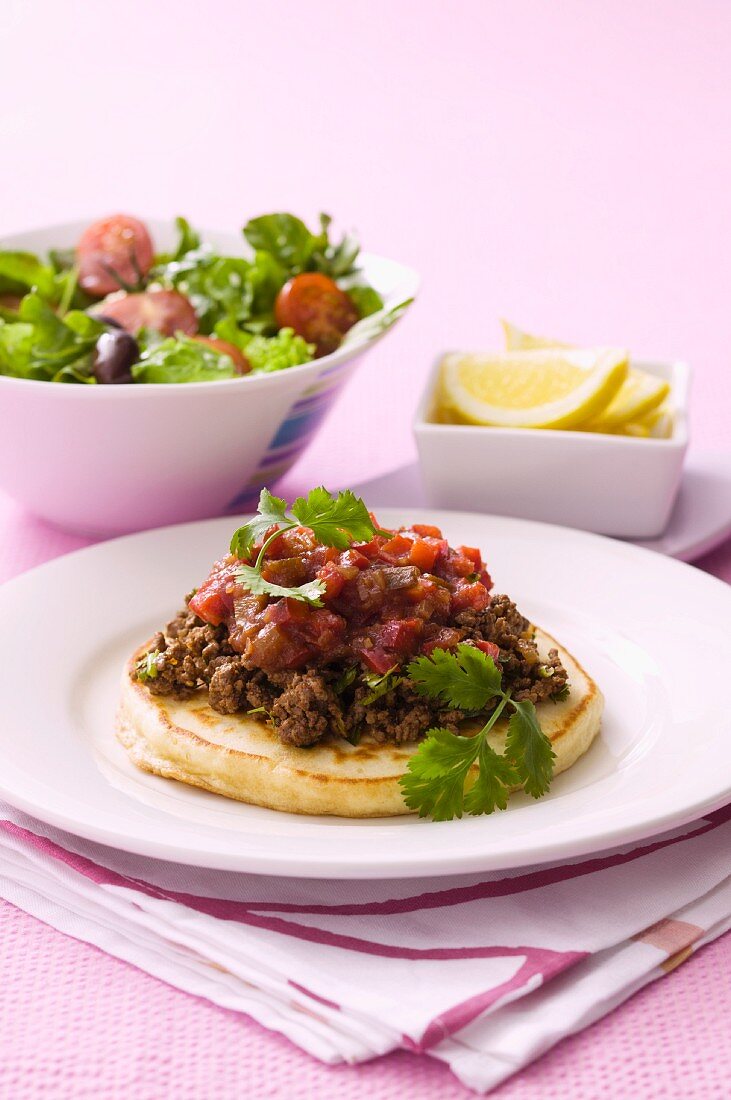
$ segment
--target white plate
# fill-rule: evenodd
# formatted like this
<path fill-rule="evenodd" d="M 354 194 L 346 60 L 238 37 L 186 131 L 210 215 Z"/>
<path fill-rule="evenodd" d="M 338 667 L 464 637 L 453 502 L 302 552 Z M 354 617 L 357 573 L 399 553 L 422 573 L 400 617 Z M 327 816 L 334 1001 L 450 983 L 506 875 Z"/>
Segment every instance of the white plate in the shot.
<path fill-rule="evenodd" d="M 0 589 L 4 649 L 0 672 L 3 708 L 0 792 L 10 803 L 50 823 L 87 838 L 137 853 L 209 867 L 305 877 L 356 878 L 446 874 L 505 868 L 575 856 L 651 835 L 718 807 L 731 797 L 731 714 L 718 673 L 728 661 L 731 588 L 684 564 L 632 546 L 581 532 L 518 520 L 466 514 L 381 511 L 383 523 L 418 521 L 440 524 L 451 542 L 482 546 L 498 591 L 509 592 L 526 614 L 552 632 L 577 656 L 604 691 L 608 703 L 601 737 L 579 763 L 555 781 L 551 794 L 537 803 L 520 795 L 502 814 L 437 824 L 412 817 L 370 821 L 301 817 L 247 806 L 135 770 L 115 743 L 113 725 L 120 670 L 129 651 L 168 619 L 229 541 L 233 520 L 222 519 L 157 530 L 104 543 L 61 558 L 17 578 Z"/>
<path fill-rule="evenodd" d="M 622 540 L 686 561 L 692 561 L 724 542 L 731 534 L 731 454 L 691 450 L 687 457 L 678 495 L 666 529 L 661 536 L 653 539 L 630 539 Z M 362 496 L 373 506 L 397 507 L 406 500 L 410 507 L 427 507 L 425 492 L 418 463 L 412 463 L 353 487 L 355 492 Z"/>

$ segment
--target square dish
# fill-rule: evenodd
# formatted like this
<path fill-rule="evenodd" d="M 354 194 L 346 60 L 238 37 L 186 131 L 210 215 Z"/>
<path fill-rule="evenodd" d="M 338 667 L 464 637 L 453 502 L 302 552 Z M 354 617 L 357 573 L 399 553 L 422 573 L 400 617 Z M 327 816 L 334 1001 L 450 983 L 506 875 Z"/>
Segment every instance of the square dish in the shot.
<path fill-rule="evenodd" d="M 688 441 L 687 417 L 690 368 L 684 362 L 636 362 L 637 367 L 670 382 L 674 421 L 672 436 L 666 439 L 650 439 L 571 430 L 508 428 L 437 422 L 435 415 L 440 368 L 445 351 L 436 358 L 416 414 L 414 429 L 427 500 L 431 506 L 456 509 L 469 509 L 548 522 L 615 536 L 649 538 L 661 534 L 667 524 L 678 489 Z"/>

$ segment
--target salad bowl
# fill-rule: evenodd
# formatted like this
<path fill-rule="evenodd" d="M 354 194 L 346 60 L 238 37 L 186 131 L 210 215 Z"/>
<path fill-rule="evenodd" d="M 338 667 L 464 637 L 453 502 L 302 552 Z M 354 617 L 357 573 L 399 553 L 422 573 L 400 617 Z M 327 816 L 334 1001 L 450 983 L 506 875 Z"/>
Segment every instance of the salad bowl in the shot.
<path fill-rule="evenodd" d="M 57 526 L 83 534 L 106 536 L 220 514 L 229 509 L 244 510 L 263 484 L 270 485 L 287 472 L 315 436 L 337 396 L 371 347 L 385 334 L 401 304 L 415 296 L 419 278 L 412 269 L 384 257 L 360 253 L 361 272 L 384 300 L 384 309 L 358 322 L 335 352 L 287 369 L 185 384 L 103 385 L 55 384 L 0 375 L 0 487 L 25 508 Z M 73 222 L 8 236 L 0 240 L 0 247 L 37 253 L 74 247 L 88 222 Z M 247 255 L 247 245 L 240 233 L 203 231 L 203 239 L 226 255 Z M 147 222 L 159 251 L 174 249 L 175 225 L 151 219 Z"/>

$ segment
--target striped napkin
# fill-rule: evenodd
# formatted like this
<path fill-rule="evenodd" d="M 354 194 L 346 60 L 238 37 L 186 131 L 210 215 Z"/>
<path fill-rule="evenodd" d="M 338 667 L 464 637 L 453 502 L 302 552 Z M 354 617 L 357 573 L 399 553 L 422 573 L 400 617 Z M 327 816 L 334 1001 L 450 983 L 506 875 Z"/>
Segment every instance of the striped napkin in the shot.
<path fill-rule="evenodd" d="M 566 1036 L 587 1026 L 731 926 L 731 806 L 658 838 L 596 857 L 513 872 L 444 879 L 353 882 L 275 879 L 190 868 L 127 854 L 70 836 L 27 817 L 0 803 L 0 895 L 65 933 L 92 944 L 185 991 L 249 1015 L 323 1061 L 357 1063 L 402 1047 L 442 1059 L 468 1088 L 485 1093 Z"/>

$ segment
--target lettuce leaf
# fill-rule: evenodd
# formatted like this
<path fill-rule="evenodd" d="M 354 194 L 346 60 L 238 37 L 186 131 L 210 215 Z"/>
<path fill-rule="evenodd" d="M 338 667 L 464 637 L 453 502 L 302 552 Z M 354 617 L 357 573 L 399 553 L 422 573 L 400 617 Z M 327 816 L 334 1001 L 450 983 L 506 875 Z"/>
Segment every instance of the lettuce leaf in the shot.
<path fill-rule="evenodd" d="M 216 324 L 215 335 L 233 344 L 241 349 L 249 362 L 253 372 L 266 372 L 277 371 L 311 361 L 314 355 L 314 345 L 309 344 L 290 328 L 283 328 L 274 336 L 255 335 L 240 329 L 231 320 L 225 320 Z"/>
<path fill-rule="evenodd" d="M 0 372 L 16 377 L 50 381 L 59 379 L 64 368 L 74 365 L 73 377 L 76 381 L 91 379 L 93 354 L 98 337 L 105 329 L 104 325 L 86 313 L 75 311 L 67 313 L 63 319 L 36 293 L 30 293 L 23 298 L 18 311 L 18 322 L 0 323 Z M 70 380 L 69 372 L 65 372 L 63 380 Z"/>
<path fill-rule="evenodd" d="M 237 372 L 230 357 L 188 337 L 180 336 L 167 338 L 151 345 L 143 351 L 139 362 L 133 365 L 131 369 L 135 382 L 144 383 L 182 383 L 208 381 L 237 377 Z"/>

